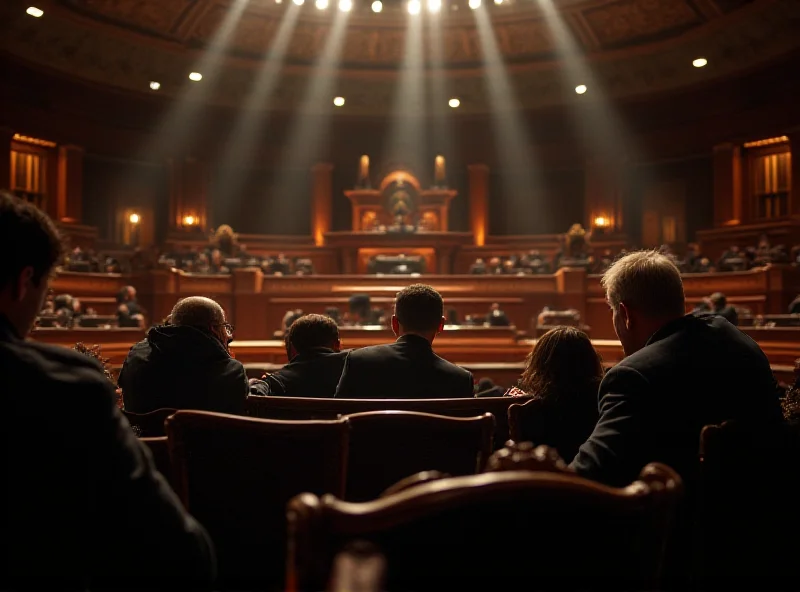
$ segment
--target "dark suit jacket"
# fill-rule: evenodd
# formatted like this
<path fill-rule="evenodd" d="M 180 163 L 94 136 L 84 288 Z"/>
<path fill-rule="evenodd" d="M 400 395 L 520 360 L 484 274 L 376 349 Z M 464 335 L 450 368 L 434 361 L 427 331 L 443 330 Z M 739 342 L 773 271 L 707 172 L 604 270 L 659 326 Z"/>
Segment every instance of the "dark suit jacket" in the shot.
<path fill-rule="evenodd" d="M 105 586 L 144 588 L 155 586 L 177 589 L 201 583 L 209 589 L 214 570 L 213 549 L 205 531 L 187 514 L 162 476 L 155 469 L 148 449 L 137 440 L 115 403 L 114 387 L 103 374 L 98 362 L 67 348 L 21 341 L 4 318 L 0 316 L 0 425 L 2 448 L 0 455 L 0 533 L 0 589 L 99 589 Z"/>
<path fill-rule="evenodd" d="M 724 319 L 713 315 L 699 316 L 688 315 L 669 323 L 654 334 L 643 349 L 626 358 L 607 372 L 599 388 L 599 420 L 591 436 L 581 447 L 571 466 L 581 475 L 612 485 L 626 485 L 634 480 L 643 466 L 652 461 L 662 462 L 675 469 L 689 485 L 696 475 L 700 431 L 706 424 L 717 424 L 730 419 L 765 423 L 782 421 L 777 385 L 766 357 L 755 342 Z"/>
<path fill-rule="evenodd" d="M 161 408 L 192 409 L 244 415 L 245 398 L 250 390 L 245 370 L 242 364 L 231 357 L 222 344 L 209 333 L 187 326 L 158 326 L 150 329 L 147 338 L 132 347 L 124 363 L 117 383 L 122 388 L 126 412 L 145 413 Z"/>
<path fill-rule="evenodd" d="M 471 373 L 441 358 L 434 353 L 431 344 L 425 339 L 416 335 L 407 334 L 399 337 L 395 343 L 368 347 L 352 351 L 348 354 L 335 397 L 348 399 L 365 398 L 409 399 L 418 398 L 469 398 L 474 396 L 474 383 Z"/>
<path fill-rule="evenodd" d="M 288 364 L 279 370 L 266 376 L 265 381 L 269 388 L 269 394 L 275 396 L 326 398 L 333 398 L 337 387 L 348 352 L 336 352 L 327 348 L 315 348 L 307 352 L 298 355 Z"/>

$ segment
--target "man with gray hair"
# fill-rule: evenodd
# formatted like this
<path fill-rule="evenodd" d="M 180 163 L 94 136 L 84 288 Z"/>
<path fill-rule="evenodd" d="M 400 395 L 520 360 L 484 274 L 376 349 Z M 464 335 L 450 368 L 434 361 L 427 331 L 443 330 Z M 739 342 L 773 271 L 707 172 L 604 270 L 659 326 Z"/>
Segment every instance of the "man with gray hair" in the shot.
<path fill-rule="evenodd" d="M 722 317 L 686 315 L 682 279 L 676 266 L 665 256 L 655 251 L 638 251 L 619 259 L 605 273 L 602 280 L 616 333 L 627 357 L 607 372 L 599 388 L 599 420 L 590 438 L 582 446 L 570 466 L 581 475 L 610 485 L 621 486 L 633 482 L 646 464 L 657 461 L 672 467 L 689 483 L 696 472 L 700 432 L 704 426 L 732 419 L 765 424 L 782 421 L 777 385 L 766 357 L 756 343 Z"/>
<path fill-rule="evenodd" d="M 231 357 L 228 347 L 233 338 L 233 326 L 227 322 L 225 312 L 219 304 L 212 299 L 196 296 L 182 299 L 173 308 L 167 325 L 153 327 L 148 332 L 146 339 L 133 346 L 124 363 L 118 382 L 122 392 L 126 410 L 136 413 L 145 413 L 161 408 L 192 409 L 244 415 L 245 399 L 250 388 L 243 365 Z M 254 393 L 266 395 L 269 391 L 262 381 L 252 381 Z"/>

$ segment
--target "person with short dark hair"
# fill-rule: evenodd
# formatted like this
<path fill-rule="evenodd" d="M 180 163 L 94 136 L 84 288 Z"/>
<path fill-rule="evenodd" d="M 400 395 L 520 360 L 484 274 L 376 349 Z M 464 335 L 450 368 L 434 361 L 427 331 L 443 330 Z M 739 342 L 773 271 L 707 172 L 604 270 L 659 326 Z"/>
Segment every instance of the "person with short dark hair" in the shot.
<path fill-rule="evenodd" d="M 231 357 L 228 347 L 233 338 L 233 326 L 227 322 L 225 312 L 216 301 L 204 297 L 189 297 L 178 301 L 170 315 L 170 324 L 150 328 L 145 339 L 132 347 L 123 365 L 118 381 L 122 390 L 127 412 L 145 413 L 162 408 L 192 409 L 244 415 L 245 398 L 252 387 L 256 394 L 267 394 L 266 386 L 259 381 L 249 382 L 243 364 Z"/>
<path fill-rule="evenodd" d="M 444 325 L 442 296 L 430 286 L 422 284 L 414 284 L 400 291 L 396 297 L 394 314 L 391 319 L 391 327 L 398 340 L 391 344 L 367 347 L 348 353 L 336 394 L 337 398 L 466 398 L 474 396 L 474 381 L 471 373 L 437 356 L 432 349 L 432 343 Z"/>
<path fill-rule="evenodd" d="M 144 328 L 145 319 L 141 308 L 136 299 L 137 292 L 133 286 L 128 285 L 123 287 L 117 295 L 117 301 L 118 307 L 117 311 L 118 323 L 120 327 Z"/>
<path fill-rule="evenodd" d="M 289 364 L 276 372 L 266 375 L 263 379 L 269 387 L 269 394 L 273 396 L 327 398 L 333 398 L 348 352 L 342 352 L 338 327 L 333 319 L 326 316 L 315 314 L 308 314 L 294 321 L 284 337 Z"/>
<path fill-rule="evenodd" d="M 53 222 L 33 205 L 8 194 L 0 193 L 0 338 L 0 430 L 3 434 L 0 462 L 3 502 L 0 514 L 0 589 L 201 588 L 210 588 L 214 573 L 213 548 L 204 530 L 184 509 L 161 475 L 155 469 L 149 451 L 135 436 L 117 407 L 114 389 L 97 361 L 68 348 L 25 340 L 49 289 L 49 277 L 61 255 L 61 240 Z"/>
<path fill-rule="evenodd" d="M 738 314 L 734 306 L 728 305 L 726 296 L 720 292 L 714 292 L 708 299 L 710 306 L 710 313 L 724 318 L 734 325 L 738 325 Z"/>

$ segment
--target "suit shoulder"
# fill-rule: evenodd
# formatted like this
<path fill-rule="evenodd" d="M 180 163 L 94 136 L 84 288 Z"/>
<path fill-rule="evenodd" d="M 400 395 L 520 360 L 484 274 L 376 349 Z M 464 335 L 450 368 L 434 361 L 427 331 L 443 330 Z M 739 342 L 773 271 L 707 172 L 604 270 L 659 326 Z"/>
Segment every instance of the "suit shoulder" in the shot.
<path fill-rule="evenodd" d="M 348 360 L 353 361 L 369 360 L 383 357 L 391 354 L 393 350 L 390 344 L 383 344 L 379 345 L 376 345 L 364 347 L 347 352 L 346 356 Z"/>

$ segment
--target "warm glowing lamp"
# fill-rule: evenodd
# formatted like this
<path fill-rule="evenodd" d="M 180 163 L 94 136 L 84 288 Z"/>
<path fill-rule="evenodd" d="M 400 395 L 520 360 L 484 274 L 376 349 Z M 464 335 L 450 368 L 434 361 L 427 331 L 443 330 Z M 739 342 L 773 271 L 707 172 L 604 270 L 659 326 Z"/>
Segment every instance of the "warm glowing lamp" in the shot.
<path fill-rule="evenodd" d="M 192 215 L 188 215 L 183 218 L 183 221 L 184 225 L 188 226 L 192 226 L 197 222 L 196 218 Z"/>
<path fill-rule="evenodd" d="M 610 224 L 610 220 L 606 217 L 602 215 L 595 217 L 594 222 L 595 228 L 607 228 Z"/>
<path fill-rule="evenodd" d="M 134 225 L 135 225 L 139 224 L 140 220 L 140 216 L 136 213 L 132 213 L 129 217 L 129 222 Z"/>

